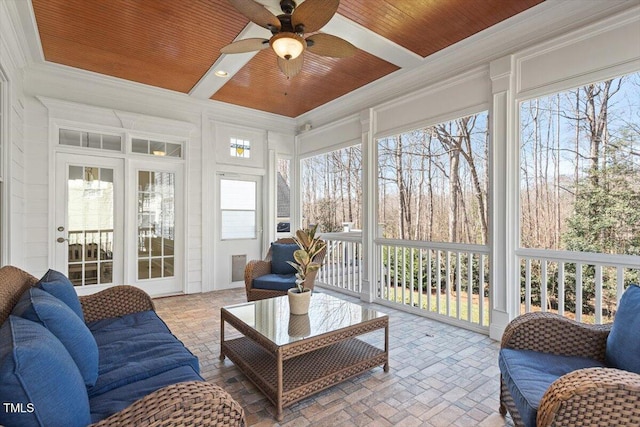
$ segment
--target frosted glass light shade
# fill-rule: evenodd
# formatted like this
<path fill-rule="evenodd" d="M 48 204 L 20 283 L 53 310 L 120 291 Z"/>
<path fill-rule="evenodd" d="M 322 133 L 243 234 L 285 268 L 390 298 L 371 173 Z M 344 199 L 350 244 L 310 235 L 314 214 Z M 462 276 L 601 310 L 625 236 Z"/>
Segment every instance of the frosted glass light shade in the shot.
<path fill-rule="evenodd" d="M 283 59 L 290 60 L 297 58 L 304 50 L 306 46 L 306 41 L 300 36 L 294 33 L 284 32 L 276 35 L 271 38 L 270 43 L 272 48 L 277 55 Z"/>

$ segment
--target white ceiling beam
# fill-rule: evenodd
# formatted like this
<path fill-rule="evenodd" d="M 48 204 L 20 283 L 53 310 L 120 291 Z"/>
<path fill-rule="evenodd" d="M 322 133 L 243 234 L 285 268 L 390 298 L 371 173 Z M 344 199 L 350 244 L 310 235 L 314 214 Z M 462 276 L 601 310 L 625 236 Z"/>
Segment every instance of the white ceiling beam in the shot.
<path fill-rule="evenodd" d="M 217 60 L 190 91 L 189 95 L 198 99 L 208 99 L 222 87 L 231 78 L 251 60 L 258 52 L 252 52 L 237 54 L 221 54 Z M 263 38 L 268 39 L 272 36 L 270 31 L 262 27 L 250 22 L 239 34 L 234 41 L 249 38 Z M 227 72 L 227 77 L 219 77 L 214 73 L 219 70 Z"/>

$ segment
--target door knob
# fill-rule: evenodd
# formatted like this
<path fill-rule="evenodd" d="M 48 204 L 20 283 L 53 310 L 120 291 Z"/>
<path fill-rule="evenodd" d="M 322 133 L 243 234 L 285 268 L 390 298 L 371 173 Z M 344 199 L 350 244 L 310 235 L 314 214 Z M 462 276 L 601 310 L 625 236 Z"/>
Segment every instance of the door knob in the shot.
<path fill-rule="evenodd" d="M 57 231 L 61 232 L 64 231 L 64 227 L 63 226 L 59 226 L 57 229 Z"/>
<path fill-rule="evenodd" d="M 55 240 L 59 243 L 62 243 L 66 241 L 67 241 L 69 240 L 62 237 L 59 237 Z"/>

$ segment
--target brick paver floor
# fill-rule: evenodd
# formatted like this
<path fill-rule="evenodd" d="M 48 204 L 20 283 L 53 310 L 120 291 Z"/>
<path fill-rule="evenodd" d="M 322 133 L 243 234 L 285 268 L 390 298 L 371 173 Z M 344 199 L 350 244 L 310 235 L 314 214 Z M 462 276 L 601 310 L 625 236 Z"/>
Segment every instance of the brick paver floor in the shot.
<path fill-rule="evenodd" d="M 284 420 L 279 424 L 274 417 L 275 411 L 272 405 L 228 359 L 219 361 L 220 327 L 220 307 L 247 301 L 243 288 L 206 293 L 155 299 L 157 311 L 177 337 L 199 358 L 202 376 L 208 381 L 222 386 L 245 408 L 247 421 L 250 426 L 315 426 L 448 426 L 483 427 L 512 426 L 512 420 L 499 416 L 499 370 L 497 364 L 499 344 L 484 335 L 390 308 L 376 305 L 371 306 L 390 315 L 390 372 L 385 374 L 380 366 L 284 409 Z M 345 296 L 340 296 L 345 299 L 358 300 Z M 333 293 L 324 289 L 319 292 Z"/>

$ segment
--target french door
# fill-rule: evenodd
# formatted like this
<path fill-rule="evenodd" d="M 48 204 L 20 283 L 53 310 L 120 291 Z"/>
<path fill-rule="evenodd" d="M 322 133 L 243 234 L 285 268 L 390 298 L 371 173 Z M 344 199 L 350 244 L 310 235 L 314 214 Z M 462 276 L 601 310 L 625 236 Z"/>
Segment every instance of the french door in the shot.
<path fill-rule="evenodd" d="M 152 295 L 166 295 L 184 292 L 184 211 L 185 201 L 183 187 L 183 164 L 158 161 L 130 161 L 128 168 L 129 183 L 128 187 L 127 198 L 133 205 L 128 214 L 126 232 L 128 237 L 127 242 L 127 270 L 128 282 L 143 289 Z"/>
<path fill-rule="evenodd" d="M 184 200 L 182 188 L 183 164 L 155 161 L 129 160 L 62 153 L 56 153 L 54 268 L 67 274 L 80 295 L 92 293 L 114 285 L 126 283 L 140 287 L 153 296 L 182 293 L 184 288 Z"/>
<path fill-rule="evenodd" d="M 79 294 L 90 293 L 123 282 L 124 241 L 123 237 L 124 211 L 123 160 L 63 153 L 57 153 L 56 158 L 55 211 L 54 215 L 55 231 L 54 268 L 67 274 Z"/>

